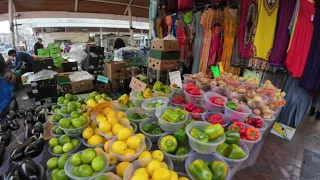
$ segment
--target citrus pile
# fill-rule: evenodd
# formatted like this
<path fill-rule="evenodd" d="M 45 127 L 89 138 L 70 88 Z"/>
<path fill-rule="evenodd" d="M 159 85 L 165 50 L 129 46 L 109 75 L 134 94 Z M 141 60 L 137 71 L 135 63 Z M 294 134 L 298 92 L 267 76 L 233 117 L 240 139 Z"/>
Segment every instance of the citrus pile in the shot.
<path fill-rule="evenodd" d="M 77 147 L 78 147 L 79 143 L 80 143 L 78 139 L 71 139 L 69 136 L 65 135 L 60 136 L 62 137 L 56 138 L 51 138 L 49 141 L 49 147 L 52 148 L 52 152 L 55 154 L 60 154 L 67 153 L 73 150 Z"/>
<path fill-rule="evenodd" d="M 89 117 L 85 115 L 81 115 L 81 113 L 79 112 L 72 112 L 69 118 L 64 118 L 60 119 L 59 124 L 59 126 L 60 128 L 69 129 L 79 128 L 82 127 L 88 123 Z"/>
<path fill-rule="evenodd" d="M 62 105 L 65 105 L 69 103 L 70 102 L 75 101 L 79 101 L 79 97 L 78 99 L 78 97 L 73 95 L 69 93 L 68 93 L 66 94 L 64 95 L 66 96 L 60 96 L 57 100 L 58 103 Z M 81 101 L 83 101 L 83 99 L 80 100 Z"/>
<path fill-rule="evenodd" d="M 87 140 L 87 144 L 93 146 L 98 146 L 103 144 L 106 140 L 105 138 L 101 136 L 98 129 L 96 124 L 93 122 L 92 122 L 83 130 L 82 135 L 83 139 Z"/>
<path fill-rule="evenodd" d="M 138 135 L 132 135 L 132 132 L 127 128 L 125 128 L 119 132 L 118 139 L 110 145 L 112 146 L 108 149 L 113 153 L 120 156 L 124 156 L 123 160 L 124 159 L 126 162 L 126 157 L 134 155 L 140 151 L 142 146 L 142 143 L 144 143 L 143 139 Z"/>
<path fill-rule="evenodd" d="M 61 128 L 60 129 L 58 125 L 56 125 L 52 128 L 52 132 L 57 135 L 61 135 L 65 134 L 63 130 Z"/>
<path fill-rule="evenodd" d="M 67 154 L 63 154 L 62 156 L 58 158 L 59 157 L 53 157 L 49 159 L 46 163 L 47 168 L 51 171 L 51 179 L 54 180 L 64 180 L 69 179 L 65 172 L 64 167 L 66 163 L 69 158 L 69 155 Z"/>
<path fill-rule="evenodd" d="M 98 104 L 103 103 L 107 101 L 111 101 L 112 100 L 108 95 L 104 93 L 100 94 L 98 92 L 94 91 L 91 94 L 90 92 L 89 98 L 86 102 L 86 103 L 89 108 L 93 108 L 94 107 Z"/>

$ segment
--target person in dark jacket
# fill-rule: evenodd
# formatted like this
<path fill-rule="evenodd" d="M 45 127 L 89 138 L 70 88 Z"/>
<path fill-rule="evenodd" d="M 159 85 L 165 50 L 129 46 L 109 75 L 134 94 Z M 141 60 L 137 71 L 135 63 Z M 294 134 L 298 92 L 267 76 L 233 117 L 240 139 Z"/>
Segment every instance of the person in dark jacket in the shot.
<path fill-rule="evenodd" d="M 119 49 L 126 46 L 124 42 L 121 38 L 117 38 L 114 45 L 114 50 L 118 50 Z"/>
<path fill-rule="evenodd" d="M 44 47 L 42 43 L 44 41 L 40 38 L 38 38 L 38 40 L 34 45 L 34 54 L 37 55 L 38 55 L 38 49 L 43 49 Z"/>
<path fill-rule="evenodd" d="M 12 84 L 14 84 L 16 81 L 16 76 L 8 70 L 7 65 L 1 53 L 0 54 L 0 76 L 8 79 L 8 81 Z"/>
<path fill-rule="evenodd" d="M 21 51 L 9 50 L 8 52 L 8 56 L 15 57 L 15 63 L 13 67 L 14 67 L 13 71 L 20 70 L 22 65 L 23 65 L 23 62 L 25 62 L 27 66 L 26 70 L 28 71 L 26 72 L 31 72 L 33 71 L 32 67 L 33 61 L 34 63 L 34 58 L 31 54 Z"/>

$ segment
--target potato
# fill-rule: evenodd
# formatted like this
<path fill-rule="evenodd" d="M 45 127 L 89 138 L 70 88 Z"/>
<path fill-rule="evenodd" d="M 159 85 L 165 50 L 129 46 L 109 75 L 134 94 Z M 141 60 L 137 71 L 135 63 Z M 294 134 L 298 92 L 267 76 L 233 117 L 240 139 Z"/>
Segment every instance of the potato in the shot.
<path fill-rule="evenodd" d="M 253 111 L 252 111 L 254 115 L 258 115 L 257 116 L 261 115 L 261 110 L 259 109 L 253 109 Z"/>

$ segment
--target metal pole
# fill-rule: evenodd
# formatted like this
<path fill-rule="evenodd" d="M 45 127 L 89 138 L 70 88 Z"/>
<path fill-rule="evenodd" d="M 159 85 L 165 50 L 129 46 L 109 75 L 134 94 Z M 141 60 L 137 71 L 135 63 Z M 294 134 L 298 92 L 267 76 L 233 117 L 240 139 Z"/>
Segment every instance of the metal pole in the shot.
<path fill-rule="evenodd" d="M 103 31 L 101 27 L 100 30 L 100 46 L 103 47 L 103 33 L 102 35 Z"/>
<path fill-rule="evenodd" d="M 143 29 L 141 29 L 140 40 L 140 48 L 143 44 Z"/>
<path fill-rule="evenodd" d="M 10 33 L 12 41 L 12 45 L 14 49 L 15 47 L 15 35 L 14 30 L 13 15 L 13 0 L 8 0 L 8 9 L 9 19 Z"/>
<path fill-rule="evenodd" d="M 16 34 L 17 44 L 18 48 L 17 46 L 18 50 L 20 49 L 20 45 L 19 40 L 20 42 L 19 37 L 18 27 L 17 18 L 15 18 Z"/>
<path fill-rule="evenodd" d="M 130 46 L 134 46 L 134 33 L 132 19 L 132 15 L 131 6 L 132 5 L 128 6 L 128 10 L 129 20 L 130 34 L 130 40 L 129 43 L 130 41 Z"/>

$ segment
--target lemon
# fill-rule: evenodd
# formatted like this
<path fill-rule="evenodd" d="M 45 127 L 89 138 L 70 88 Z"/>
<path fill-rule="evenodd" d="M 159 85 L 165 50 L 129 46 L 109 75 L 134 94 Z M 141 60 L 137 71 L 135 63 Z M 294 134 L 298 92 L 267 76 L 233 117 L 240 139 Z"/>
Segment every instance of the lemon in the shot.
<path fill-rule="evenodd" d="M 129 161 L 133 158 L 129 156 L 131 156 L 136 154 L 135 150 L 131 149 L 127 149 L 124 155 L 125 157 L 129 157 L 128 158 L 123 158 L 123 161 Z"/>
<path fill-rule="evenodd" d="M 168 169 L 168 165 L 164 162 L 161 162 L 161 167 L 164 168 Z"/>
<path fill-rule="evenodd" d="M 107 118 L 102 114 L 98 114 L 96 117 L 96 121 L 100 123 L 103 121 L 107 121 Z"/>
<path fill-rule="evenodd" d="M 153 151 L 151 155 L 152 155 L 152 159 L 155 159 L 161 162 L 162 160 L 163 162 L 164 157 L 164 153 L 163 155 L 162 151 L 158 150 L 154 150 L 156 151 Z"/>
<path fill-rule="evenodd" d="M 113 131 L 108 131 L 110 132 L 105 133 L 105 135 L 109 136 L 113 136 L 115 135 L 111 132 Z"/>
<path fill-rule="evenodd" d="M 103 104 L 101 103 L 107 102 L 103 99 L 99 99 L 101 100 L 98 100 L 98 104 Z"/>
<path fill-rule="evenodd" d="M 139 156 L 138 158 L 139 160 L 144 159 L 151 159 L 152 157 L 150 152 L 148 151 L 143 151 Z"/>
<path fill-rule="evenodd" d="M 136 136 L 138 136 L 143 140 L 141 141 L 145 141 L 145 135 L 141 133 L 137 133 Z"/>
<path fill-rule="evenodd" d="M 132 134 L 134 130 L 135 129 L 131 126 L 128 126 L 130 127 L 127 129 L 129 129 Z"/>
<path fill-rule="evenodd" d="M 89 138 L 87 143 L 90 145 L 94 146 L 99 145 L 103 143 L 103 138 L 99 135 L 94 135 Z"/>
<path fill-rule="evenodd" d="M 120 155 L 124 155 L 126 151 L 127 147 L 126 143 L 123 141 L 116 141 L 112 144 L 112 148 L 111 146 L 113 152 L 116 154 Z"/>
<path fill-rule="evenodd" d="M 171 175 L 171 173 L 168 169 L 162 168 L 157 168 L 159 169 L 155 170 L 152 176 L 152 179 L 155 180 L 166 180 L 170 179 Z"/>
<path fill-rule="evenodd" d="M 178 180 L 189 180 L 189 179 L 185 177 L 182 177 L 178 178 Z"/>
<path fill-rule="evenodd" d="M 111 110 L 112 112 L 112 109 L 107 107 L 105 108 L 104 108 L 102 113 L 106 116 L 107 116 L 107 115 Z"/>
<path fill-rule="evenodd" d="M 96 102 L 94 100 L 90 99 L 89 99 L 86 104 L 88 104 L 86 105 L 90 108 L 92 108 L 96 106 Z"/>
<path fill-rule="evenodd" d="M 134 175 L 131 179 L 132 180 L 149 180 L 149 178 L 142 174 L 136 174 L 138 175 Z"/>
<path fill-rule="evenodd" d="M 130 164 L 130 162 L 123 162 L 119 163 L 116 167 L 116 174 L 121 177 L 123 177 L 124 173 L 126 169 Z"/>
<path fill-rule="evenodd" d="M 118 135 L 119 132 L 123 129 L 125 129 L 123 128 L 125 127 L 120 124 L 114 124 L 112 128 L 112 132 L 114 135 Z"/>
<path fill-rule="evenodd" d="M 113 111 L 108 112 L 107 117 L 107 119 L 113 118 L 113 117 L 117 118 L 117 113 L 116 112 L 112 110 Z"/>
<path fill-rule="evenodd" d="M 132 134 L 132 132 L 127 128 L 123 128 L 125 129 L 120 130 L 118 134 L 118 140 L 127 140 Z"/>
<path fill-rule="evenodd" d="M 106 133 L 110 131 L 112 127 L 112 125 L 107 121 L 103 122 L 102 121 L 99 125 L 99 130 L 104 133 Z"/>
<path fill-rule="evenodd" d="M 153 176 L 154 172 L 158 169 L 161 168 L 161 164 L 160 162 L 156 160 L 152 160 L 147 166 L 147 170 L 149 175 L 152 176 Z"/>
<path fill-rule="evenodd" d="M 107 140 L 104 145 L 104 148 L 105 152 L 109 152 L 109 145 L 111 140 Z"/>
<path fill-rule="evenodd" d="M 99 154 L 101 154 L 98 152 L 104 152 L 102 148 L 100 147 L 98 147 L 94 149 L 98 155 Z"/>
<path fill-rule="evenodd" d="M 82 137 L 85 139 L 89 139 L 92 135 L 93 137 L 94 131 L 92 127 L 86 127 L 82 133 Z"/>
<path fill-rule="evenodd" d="M 99 129 L 97 128 L 94 129 L 94 134 L 96 135 L 100 135 Z"/>
<path fill-rule="evenodd" d="M 171 176 L 170 180 L 178 180 L 178 174 L 174 171 L 171 170 L 170 172 Z"/>
<path fill-rule="evenodd" d="M 119 111 L 117 114 L 117 117 L 120 118 L 124 118 L 125 117 L 125 113 L 123 111 Z"/>
<path fill-rule="evenodd" d="M 139 136 L 132 136 L 128 138 L 127 142 L 127 146 L 130 148 L 134 149 L 140 147 L 141 145 L 142 140 L 141 139 Z"/>
<path fill-rule="evenodd" d="M 118 160 L 113 154 L 109 152 L 110 153 L 107 153 L 110 165 L 113 165 L 117 163 L 118 161 Z"/>
<path fill-rule="evenodd" d="M 130 126 L 130 120 L 126 118 L 121 118 L 121 124 L 123 124 L 125 126 Z"/>
<path fill-rule="evenodd" d="M 96 123 L 92 121 L 91 120 L 90 126 L 94 129 L 97 127 Z"/>
<path fill-rule="evenodd" d="M 112 124 L 113 125 L 114 125 L 119 123 L 117 118 L 115 117 L 110 117 L 112 118 L 108 118 L 108 122 Z"/>
<path fill-rule="evenodd" d="M 144 176 L 148 178 L 149 178 L 149 176 L 148 172 L 146 168 L 140 168 L 136 170 L 133 175 L 135 176 L 136 175 L 141 174 L 139 175 Z"/>

